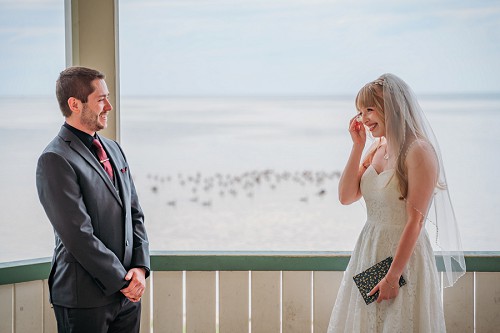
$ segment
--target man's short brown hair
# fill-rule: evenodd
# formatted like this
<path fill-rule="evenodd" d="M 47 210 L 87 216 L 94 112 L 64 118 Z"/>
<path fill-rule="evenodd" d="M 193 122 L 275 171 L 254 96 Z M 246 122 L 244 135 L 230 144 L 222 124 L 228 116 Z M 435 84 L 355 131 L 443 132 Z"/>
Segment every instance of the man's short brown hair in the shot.
<path fill-rule="evenodd" d="M 84 67 L 69 67 L 60 73 L 58 80 L 56 82 L 56 95 L 60 109 L 64 117 L 69 117 L 72 112 L 68 104 L 68 98 L 73 97 L 79 100 L 83 103 L 87 103 L 88 96 L 95 90 L 91 83 L 96 79 L 105 79 L 105 75 L 102 73 L 96 70 Z"/>

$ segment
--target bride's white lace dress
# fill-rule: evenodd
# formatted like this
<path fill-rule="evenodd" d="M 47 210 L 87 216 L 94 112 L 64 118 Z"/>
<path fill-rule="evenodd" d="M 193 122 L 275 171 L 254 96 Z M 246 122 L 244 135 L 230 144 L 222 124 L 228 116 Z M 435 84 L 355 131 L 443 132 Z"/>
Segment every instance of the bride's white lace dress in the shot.
<path fill-rule="evenodd" d="M 353 280 L 353 276 L 389 256 L 394 256 L 398 243 L 406 222 L 406 206 L 405 201 L 399 199 L 398 183 L 393 170 L 387 170 L 378 174 L 373 166 L 369 166 L 362 177 L 361 182 L 361 190 L 366 203 L 367 213 L 367 221 L 359 237 L 342 281 L 330 321 L 328 332 L 359 333 L 378 332 L 390 333 L 401 332 L 446 332 L 440 293 L 439 280 L 432 248 L 428 235 L 424 228 L 418 239 L 415 249 L 403 274 L 407 284 L 400 289 L 397 297 L 390 301 L 376 302 L 366 305 Z"/>

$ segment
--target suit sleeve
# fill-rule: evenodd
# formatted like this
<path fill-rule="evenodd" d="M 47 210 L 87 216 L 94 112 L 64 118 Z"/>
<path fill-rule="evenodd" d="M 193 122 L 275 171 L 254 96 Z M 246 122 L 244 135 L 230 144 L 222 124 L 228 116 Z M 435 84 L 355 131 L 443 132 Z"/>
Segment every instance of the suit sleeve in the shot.
<path fill-rule="evenodd" d="M 66 159 L 56 153 L 46 152 L 39 157 L 36 174 L 36 182 L 39 198 L 56 233 L 66 249 L 76 260 L 93 278 L 105 295 L 110 295 L 120 290 L 125 284 L 124 278 L 127 272 L 115 254 L 110 250 L 94 235 L 91 220 L 86 208 L 78 182 L 78 177 L 74 169 Z"/>
<path fill-rule="evenodd" d="M 149 276 L 150 270 L 150 264 L 149 243 L 144 222 L 144 215 L 141 207 L 139 201 L 135 186 L 130 172 L 128 172 L 131 189 L 131 208 L 133 232 L 133 251 L 131 267 L 140 267 L 145 268 L 147 272 L 146 277 Z M 115 142 L 119 149 L 126 162 L 126 157 L 119 144 Z"/>

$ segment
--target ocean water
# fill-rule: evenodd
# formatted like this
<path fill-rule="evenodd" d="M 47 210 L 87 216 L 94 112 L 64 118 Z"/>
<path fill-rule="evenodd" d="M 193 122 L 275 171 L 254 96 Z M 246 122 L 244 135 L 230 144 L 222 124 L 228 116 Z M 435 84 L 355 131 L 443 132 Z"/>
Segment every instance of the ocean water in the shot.
<path fill-rule="evenodd" d="M 339 204 L 337 194 L 338 177 L 347 159 L 351 146 L 347 125 L 354 112 L 353 97 L 311 98 L 209 98 L 123 97 L 121 103 L 121 143 L 127 155 L 146 217 L 146 222 L 152 250 L 207 250 L 348 251 L 352 249 L 366 217 L 362 201 L 345 207 Z M 500 233 L 500 177 L 496 168 L 500 161 L 500 138 L 496 132 L 500 125 L 500 95 L 483 95 L 479 96 L 423 96 L 420 102 L 440 142 L 452 198 L 459 223 L 465 250 L 498 251 L 500 246 L 496 236 Z M 1 98 L 0 103 L 0 130 L 2 165 L 0 174 L 1 222 L 4 227 L 4 240 L 0 245 L 0 262 L 52 255 L 53 239 L 51 227 L 38 201 L 35 185 L 36 160 L 45 146 L 57 133 L 63 121 L 54 98 Z"/>

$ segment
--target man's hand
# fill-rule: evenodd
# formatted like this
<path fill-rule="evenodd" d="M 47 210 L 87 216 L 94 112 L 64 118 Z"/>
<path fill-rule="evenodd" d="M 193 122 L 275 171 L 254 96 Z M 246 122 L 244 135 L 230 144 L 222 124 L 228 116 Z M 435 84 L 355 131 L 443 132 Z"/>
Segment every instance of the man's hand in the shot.
<path fill-rule="evenodd" d="M 146 272 L 144 268 L 133 268 L 129 270 L 124 279 L 127 281 L 130 281 L 129 285 L 125 288 L 120 291 L 132 302 L 139 302 L 145 290 L 145 276 Z"/>

